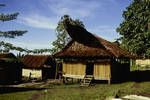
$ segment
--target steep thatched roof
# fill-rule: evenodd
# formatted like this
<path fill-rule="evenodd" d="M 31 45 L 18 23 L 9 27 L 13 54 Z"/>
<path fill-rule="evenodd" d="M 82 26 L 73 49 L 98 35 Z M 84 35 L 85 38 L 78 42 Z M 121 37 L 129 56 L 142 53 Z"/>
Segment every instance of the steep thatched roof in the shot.
<path fill-rule="evenodd" d="M 96 37 L 100 40 L 99 41 L 103 46 L 104 47 L 99 46 L 101 47 L 96 47 L 83 44 L 73 40 L 68 43 L 63 50 L 55 54 L 55 55 L 53 56 L 62 58 L 69 57 L 86 57 L 91 58 L 89 57 L 98 58 L 114 58 L 112 57 L 119 58 L 128 58 L 132 57 L 128 52 L 122 49 L 115 44 L 105 40 L 99 37 Z"/>
<path fill-rule="evenodd" d="M 85 29 L 79 26 L 70 24 L 68 21 L 66 21 L 65 26 L 68 33 L 72 39 L 65 47 L 64 49 L 63 49 L 59 52 L 54 55 L 56 57 L 62 58 L 69 57 L 85 57 L 92 58 L 90 57 L 97 58 L 129 58 L 133 56 L 128 52 L 122 49 L 117 45 L 114 43 L 108 41 L 100 37 L 96 36 L 89 32 Z"/>
<path fill-rule="evenodd" d="M 40 69 L 47 66 L 44 65 L 50 65 L 52 62 L 52 57 L 48 55 L 26 55 L 26 56 L 22 58 L 22 61 L 24 65 L 23 67 L 25 68 L 36 69 Z"/>

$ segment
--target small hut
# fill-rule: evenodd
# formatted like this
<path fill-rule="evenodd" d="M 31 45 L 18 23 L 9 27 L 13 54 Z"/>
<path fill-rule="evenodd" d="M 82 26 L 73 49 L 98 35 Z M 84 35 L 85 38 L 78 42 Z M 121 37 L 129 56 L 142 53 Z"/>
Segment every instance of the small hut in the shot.
<path fill-rule="evenodd" d="M 16 58 L 14 54 L 10 53 L 1 53 L 0 56 L 0 84 L 11 84 L 16 83 L 21 81 L 22 75 L 22 63 Z"/>
<path fill-rule="evenodd" d="M 126 51 L 122 49 L 117 45 L 106 40 L 102 38 L 92 34 L 85 30 L 84 28 L 77 26 L 72 25 L 68 23 L 64 23 L 66 24 L 66 29 L 69 35 L 71 36 L 72 40 L 59 52 L 54 55 L 56 58 L 61 60 L 62 65 L 62 69 L 63 77 L 67 77 L 80 79 L 84 79 L 86 76 L 91 75 L 93 76 L 94 80 L 108 80 L 109 84 L 111 80 L 117 81 L 124 80 L 128 75 L 130 71 L 130 59 L 132 56 Z"/>
<path fill-rule="evenodd" d="M 148 58 L 139 58 L 135 60 L 135 65 L 139 67 L 136 69 L 141 70 L 150 70 L 150 59 Z"/>
<path fill-rule="evenodd" d="M 23 69 L 22 76 L 25 77 L 29 78 L 30 79 L 41 79 L 39 80 L 43 79 L 41 80 L 50 79 L 54 79 L 55 77 L 55 61 L 51 56 L 47 55 L 27 55 L 23 57 L 22 60 L 22 61 L 24 65 L 23 64 Z"/>

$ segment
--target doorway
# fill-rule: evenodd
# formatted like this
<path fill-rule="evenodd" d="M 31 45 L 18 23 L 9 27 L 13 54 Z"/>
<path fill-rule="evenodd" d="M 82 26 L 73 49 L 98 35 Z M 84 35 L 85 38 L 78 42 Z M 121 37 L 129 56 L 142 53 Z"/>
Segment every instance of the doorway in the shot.
<path fill-rule="evenodd" d="M 86 75 L 93 75 L 94 67 L 94 63 L 87 63 L 86 66 Z"/>

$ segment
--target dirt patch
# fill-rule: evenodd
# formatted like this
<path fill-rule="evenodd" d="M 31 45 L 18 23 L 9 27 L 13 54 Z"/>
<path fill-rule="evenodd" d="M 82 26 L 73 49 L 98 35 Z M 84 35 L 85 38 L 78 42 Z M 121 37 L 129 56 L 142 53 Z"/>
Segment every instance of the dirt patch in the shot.
<path fill-rule="evenodd" d="M 140 88 L 141 87 L 140 84 L 134 83 L 132 86 L 132 88 Z"/>
<path fill-rule="evenodd" d="M 138 95 L 149 97 L 150 97 L 150 93 L 139 93 Z"/>
<path fill-rule="evenodd" d="M 35 93 L 37 94 L 33 94 L 29 100 L 39 100 L 37 99 L 44 94 L 41 93 Z"/>

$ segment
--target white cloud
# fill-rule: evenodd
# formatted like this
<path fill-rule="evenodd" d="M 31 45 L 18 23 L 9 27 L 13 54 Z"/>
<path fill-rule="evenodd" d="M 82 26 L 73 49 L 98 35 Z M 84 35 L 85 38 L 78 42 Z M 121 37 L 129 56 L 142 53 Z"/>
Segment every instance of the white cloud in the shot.
<path fill-rule="evenodd" d="M 36 14 L 30 14 L 27 16 L 17 18 L 19 19 L 18 22 L 26 25 L 29 26 L 37 28 L 46 29 L 55 29 L 57 24 L 56 18 L 47 17 Z"/>
<path fill-rule="evenodd" d="M 37 49 L 50 48 L 53 46 L 49 45 L 49 43 L 34 43 L 30 41 L 29 43 L 29 41 L 27 42 L 28 41 L 24 42 L 18 41 L 8 40 L 6 41 L 5 39 L 5 42 L 11 43 L 15 46 L 21 47 L 27 49 L 25 48 L 30 49 Z"/>
<path fill-rule="evenodd" d="M 31 40 L 25 40 L 27 41 L 23 40 L 17 40 L 16 42 L 16 39 L 13 39 L 1 38 L 1 41 L 5 41 L 4 42 L 13 44 L 14 46 L 21 47 L 27 49 L 32 49 L 30 50 L 35 49 L 41 49 L 48 48 L 52 48 L 52 45 L 49 44 L 52 42 L 48 41 L 43 41 L 45 42 L 39 41 L 39 42 Z"/>
<path fill-rule="evenodd" d="M 44 0 L 46 1 L 46 5 L 47 3 L 49 8 L 54 14 L 61 16 L 65 14 L 67 14 L 73 16 L 84 17 L 82 18 L 87 17 L 92 15 L 96 9 L 97 8 L 101 6 L 101 4 L 96 2 L 97 1 L 89 0 L 90 1 L 82 0 L 55 0 L 55 2 L 54 2 L 50 0 Z"/>
<path fill-rule="evenodd" d="M 89 29 L 91 32 L 101 33 L 110 34 L 111 32 L 111 34 L 116 32 L 114 27 L 109 26 L 105 25 L 101 25 L 103 26 L 99 26 Z"/>

